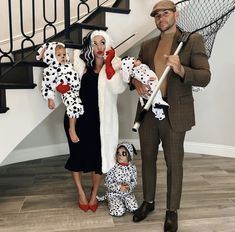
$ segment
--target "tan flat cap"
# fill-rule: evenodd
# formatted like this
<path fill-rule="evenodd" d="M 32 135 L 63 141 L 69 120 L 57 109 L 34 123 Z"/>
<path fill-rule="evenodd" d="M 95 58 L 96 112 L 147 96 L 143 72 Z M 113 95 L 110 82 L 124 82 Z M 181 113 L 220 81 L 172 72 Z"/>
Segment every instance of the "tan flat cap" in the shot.
<path fill-rule="evenodd" d="M 169 0 L 160 0 L 159 2 L 155 4 L 151 13 L 150 16 L 154 17 L 157 12 L 161 10 L 171 10 L 176 11 L 176 6 L 174 2 Z"/>

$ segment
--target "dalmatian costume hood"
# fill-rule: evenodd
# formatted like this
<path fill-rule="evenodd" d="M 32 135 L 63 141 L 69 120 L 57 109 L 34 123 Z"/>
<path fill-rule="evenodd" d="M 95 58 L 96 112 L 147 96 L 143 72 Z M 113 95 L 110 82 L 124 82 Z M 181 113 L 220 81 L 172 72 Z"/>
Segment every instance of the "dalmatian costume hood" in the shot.
<path fill-rule="evenodd" d="M 124 163 L 120 163 L 116 162 L 116 164 L 109 171 L 106 175 L 104 183 L 107 188 L 106 195 L 102 197 L 96 198 L 101 201 L 107 199 L 109 208 L 110 215 L 115 216 L 122 216 L 126 211 L 133 212 L 138 209 L 138 204 L 134 194 L 134 189 L 137 184 L 137 171 L 136 167 L 133 163 L 133 154 L 137 154 L 135 149 L 133 145 L 125 141 L 123 141 L 117 145 L 117 151 L 121 147 L 125 147 L 129 154 L 131 159 L 128 164 Z M 121 189 L 123 184 L 129 188 L 125 191 Z"/>
<path fill-rule="evenodd" d="M 56 46 L 60 45 L 64 47 L 66 46 L 62 43 L 58 42 L 49 42 L 51 43 L 46 43 L 42 45 L 39 49 L 37 53 L 36 59 L 39 60 L 41 60 L 42 59 L 44 63 L 45 63 L 49 66 L 58 66 L 60 65 L 56 58 L 55 54 L 55 50 Z M 66 62 L 69 62 L 69 58 L 67 54 L 66 57 Z"/>
<path fill-rule="evenodd" d="M 123 80 L 128 83 L 130 82 L 130 76 L 132 76 L 143 83 L 150 86 L 150 94 L 152 94 L 153 90 L 154 90 L 158 83 L 158 79 L 156 75 L 147 65 L 143 64 L 137 65 L 139 66 L 134 66 L 135 58 L 133 57 L 127 57 L 123 59 L 122 60 L 121 73 L 123 77 Z M 165 116 L 163 109 L 160 107 L 162 106 L 169 106 L 162 98 L 162 96 L 160 90 L 159 90 L 154 99 L 152 103 L 152 111 L 157 119 L 162 120 L 166 117 Z M 143 98 L 147 99 L 148 100 L 149 97 L 144 97 L 140 97 L 140 100 L 142 107 L 144 104 Z M 155 78 L 152 81 L 151 78 Z"/>
<path fill-rule="evenodd" d="M 126 141 L 122 141 L 124 142 L 120 142 L 117 146 L 117 149 L 121 147 L 125 147 L 127 150 L 130 156 L 130 159 L 132 162 L 134 154 L 137 155 L 137 153 L 135 147 L 133 146 L 134 145 Z"/>
<path fill-rule="evenodd" d="M 68 117 L 73 118 L 77 118 L 84 113 L 83 105 L 81 104 L 81 100 L 79 97 L 79 93 L 81 77 L 77 73 L 73 68 L 72 64 L 69 61 L 69 57 L 66 53 L 66 63 L 62 64 L 57 61 L 55 53 L 56 47 L 59 45 L 65 47 L 64 43 L 56 42 L 49 42 L 51 43 L 46 43 L 42 45 L 39 49 L 37 53 L 36 59 L 41 60 L 48 65 L 43 71 L 42 85 L 41 89 L 42 95 L 45 100 L 54 99 L 56 88 L 60 85 L 65 91 L 61 93 L 61 97 L 63 102 L 67 108 L 67 113 Z"/>

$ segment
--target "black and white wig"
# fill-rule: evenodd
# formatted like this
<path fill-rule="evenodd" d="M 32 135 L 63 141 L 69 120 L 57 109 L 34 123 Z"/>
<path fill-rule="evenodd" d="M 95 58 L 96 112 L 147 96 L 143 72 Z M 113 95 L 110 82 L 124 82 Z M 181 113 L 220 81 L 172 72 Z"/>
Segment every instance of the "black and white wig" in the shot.
<path fill-rule="evenodd" d="M 88 33 L 83 39 L 83 47 L 81 51 L 80 57 L 85 63 L 87 68 L 94 68 L 95 64 L 95 59 L 93 50 L 94 44 L 94 37 L 99 35 L 105 38 L 105 51 L 108 51 L 113 45 L 113 41 L 109 35 L 104 31 L 100 30 L 96 30 Z"/>

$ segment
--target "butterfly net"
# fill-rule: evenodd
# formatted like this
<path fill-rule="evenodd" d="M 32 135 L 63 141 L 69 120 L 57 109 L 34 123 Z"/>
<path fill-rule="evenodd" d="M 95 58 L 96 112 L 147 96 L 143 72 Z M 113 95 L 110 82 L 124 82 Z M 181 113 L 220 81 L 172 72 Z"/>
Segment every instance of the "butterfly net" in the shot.
<path fill-rule="evenodd" d="M 192 33 L 197 32 L 203 36 L 205 46 L 208 56 L 210 57 L 216 35 L 218 31 L 222 28 L 229 17 L 235 8 L 235 0 L 183 0 L 176 3 L 177 10 L 181 13 L 180 14 L 177 20 L 177 25 L 180 30 L 183 31 Z"/>

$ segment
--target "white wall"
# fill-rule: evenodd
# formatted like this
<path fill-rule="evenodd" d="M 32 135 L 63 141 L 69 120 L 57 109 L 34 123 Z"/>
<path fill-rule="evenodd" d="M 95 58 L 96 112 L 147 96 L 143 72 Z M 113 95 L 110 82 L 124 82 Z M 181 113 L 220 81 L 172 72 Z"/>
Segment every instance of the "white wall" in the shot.
<path fill-rule="evenodd" d="M 12 13 L 12 22 L 13 38 L 14 42 L 13 50 L 20 49 L 23 37 L 21 33 L 20 15 L 20 11 L 19 9 L 20 5 L 20 1 L 11 1 Z M 43 29 L 46 23 L 43 17 L 43 1 L 35 1 L 35 34 L 32 40 L 37 44 L 43 43 Z M 23 15 L 23 30 L 26 35 L 31 36 L 33 27 L 32 20 L 32 0 L 24 0 L 22 5 Z M 6 26 L 1 27 L 0 40 L 0 46 L 3 51 L 7 52 L 10 48 L 9 43 L 9 14 L 1 14 L 1 24 Z M 57 32 L 59 32 L 64 29 L 64 0 L 59 0 L 61 1 L 57 1 L 56 22 L 52 25 L 56 26 Z M 54 19 L 54 1 L 45 1 L 46 5 L 45 16 L 48 21 L 52 22 Z M 76 0 L 70 0 L 70 9 L 71 24 L 77 21 L 77 6 L 80 2 Z M 89 0 L 85 3 L 90 6 L 90 11 L 97 7 L 97 0 Z M 54 29 L 50 27 L 47 27 L 46 34 L 47 38 L 54 35 Z M 1 7 L 4 11 L 8 12 L 8 1 L 1 1 Z M 83 4 L 80 9 L 80 17 L 87 13 L 87 9 Z M 26 42 L 24 47 L 32 46 L 31 42 Z M 110 4 L 115 0 L 110 0 L 103 5 L 105 6 Z M 104 0 L 100 0 L 100 5 L 106 1 Z M 10 60 L 5 59 L 7 63 Z"/>
<path fill-rule="evenodd" d="M 155 27 L 155 23 L 149 15 L 152 9 L 152 6 L 155 4 L 156 0 L 150 0 L 146 1 L 140 0 L 130 0 L 130 7 L 131 11 L 129 15 L 122 14 L 124 15 L 110 13 L 106 15 L 107 27 L 109 28 L 108 31 L 117 45 L 127 38 L 133 34 L 136 35 L 117 48 L 117 53 L 122 54 L 130 48 L 137 42 L 147 35 L 152 32 Z"/>
<path fill-rule="evenodd" d="M 205 90 L 195 94 L 196 126 L 186 135 L 185 150 L 187 152 L 235 157 L 235 139 L 234 135 L 235 127 L 234 121 L 235 115 L 235 111 L 232 101 L 235 97 L 234 89 L 235 83 L 234 73 L 235 61 L 235 54 L 233 44 L 235 33 L 234 27 L 235 21 L 235 14 L 233 13 L 223 28 L 218 33 L 215 42 L 210 62 L 212 74 L 212 78 L 211 82 Z M 38 158 L 41 152 L 41 157 L 67 153 L 67 147 L 62 124 L 64 110 L 62 106 L 53 113 L 37 126 L 17 147 L 5 160 L 2 165 L 13 162 L 22 160 L 26 160 L 30 158 Z M 129 139 L 138 146 L 138 134 L 131 131 L 135 114 L 137 95 L 132 92 L 127 91 L 119 97 L 120 138 L 121 139 Z M 122 24 L 122 28 L 116 28 L 116 34 L 114 33 L 115 38 L 118 31 L 124 38 L 130 31 L 126 26 L 128 22 Z M 139 18 L 149 17 L 149 23 L 152 19 L 147 12 L 136 12 Z M 5 143 L 9 143 L 11 139 L 11 132 L 5 132 L 8 130 L 4 130 Z M 2 118 L 5 115 L 0 115 L 0 136 L 2 132 Z M 17 119 L 20 124 L 23 120 L 23 118 L 19 115 Z M 133 3 L 139 1 L 141 5 L 142 0 L 132 0 Z M 11 127 L 12 132 L 18 127 Z M 120 21 L 123 16 L 118 19 Z M 148 10 L 151 10 L 150 5 Z M 130 51 L 135 53 L 137 51 Z"/>
<path fill-rule="evenodd" d="M 188 140 L 209 143 L 221 144 L 231 146 L 235 146 L 235 137 L 232 135 L 235 131 L 235 123 L 233 122 L 235 117 L 235 110 L 233 102 L 235 98 L 234 83 L 235 85 L 235 75 L 234 71 L 235 65 L 235 49 L 234 45 L 235 33 L 235 13 L 233 13 L 224 26 L 217 34 L 210 60 L 210 63 L 212 75 L 212 80 L 206 89 L 200 93 L 195 94 L 197 125 L 193 131 L 188 136 Z"/>
<path fill-rule="evenodd" d="M 196 142 L 204 146 L 207 144 L 211 144 L 211 148 L 218 152 L 220 148 L 224 148 L 224 155 L 233 155 L 235 158 L 235 139 L 234 135 L 235 129 L 235 125 L 234 121 L 235 115 L 235 110 L 233 102 L 235 98 L 234 85 L 235 87 L 235 76 L 234 72 L 235 62 L 235 49 L 233 45 L 234 44 L 235 30 L 234 23 L 235 25 L 235 13 L 233 13 L 224 26 L 218 33 L 214 44 L 210 61 L 212 76 L 211 82 L 205 90 L 200 93 L 195 93 L 196 117 L 196 127 L 190 132 L 186 138 L 190 142 Z"/>
<path fill-rule="evenodd" d="M 7 91 L 7 100 L 11 99 L 11 102 L 6 102 L 11 109 L 2 117 L 5 120 L 0 120 L 1 135 L 0 140 L 0 145 L 1 149 L 0 154 L 0 161 L 1 165 L 8 164 L 8 163 L 17 162 L 40 157 L 40 152 L 42 157 L 67 153 L 67 147 L 62 125 L 61 118 L 57 115 L 57 111 L 52 113 L 53 117 L 50 121 L 46 119 L 42 124 L 42 121 L 49 113 L 47 106 L 40 95 L 40 89 L 37 88 L 31 91 L 29 90 L 21 90 Z M 27 94 L 30 104 L 25 104 L 23 108 L 17 101 L 21 98 L 21 94 Z M 117 19 L 117 14 L 112 13 L 108 13 L 107 21 L 116 23 Z M 40 86 L 40 82 L 42 74 L 40 72 L 36 72 L 35 76 L 35 80 Z M 11 138 L 7 128 L 13 128 L 18 127 L 16 133 L 15 132 Z M 118 19 L 124 25 L 126 20 L 126 16 L 118 14 Z M 135 31 L 138 27 L 142 28 L 147 21 L 140 22 L 133 27 Z M 115 39 L 121 41 L 126 38 L 126 33 L 117 33 L 121 37 Z M 20 124 L 20 120 L 32 122 L 25 125 Z M 32 117 L 31 112 L 34 112 L 34 108 L 36 108 L 36 112 L 43 112 L 39 113 Z M 138 0 L 142 7 L 145 5 L 143 1 Z M 61 142 L 61 135 L 63 133 L 64 143 Z M 109 24 L 107 25 L 111 28 L 116 28 L 116 25 L 113 26 Z M 54 131 L 54 127 L 59 128 L 59 131 Z M 40 107 L 38 108 L 36 102 L 40 102 Z M 41 130 L 41 125 L 45 129 Z M 10 110 L 14 108 L 14 112 Z M 62 115 L 63 115 L 63 112 L 59 111 Z M 29 98 L 32 94 L 32 99 Z M 146 34 L 142 34 L 143 37 Z M 19 107 L 15 107 L 16 104 Z M 138 13 L 133 11 L 135 14 Z M 9 134 L 9 136 L 5 136 Z"/>
<path fill-rule="evenodd" d="M 47 103 L 43 99 L 41 95 L 40 86 L 41 86 L 42 68 L 33 68 L 34 78 L 34 82 L 38 85 L 33 89 L 18 89 L 6 90 L 7 105 L 10 109 L 4 114 L 0 114 L 0 164 L 11 151 L 33 130 L 52 112 L 47 108 Z M 37 135 L 35 138 L 37 145 L 41 137 L 46 135 Z M 58 97 L 55 99 L 58 106 L 61 103 L 60 99 Z M 33 146 L 33 143 L 28 143 L 29 147 Z M 18 160 L 20 157 L 17 157 Z"/>

